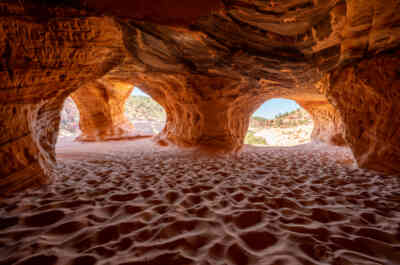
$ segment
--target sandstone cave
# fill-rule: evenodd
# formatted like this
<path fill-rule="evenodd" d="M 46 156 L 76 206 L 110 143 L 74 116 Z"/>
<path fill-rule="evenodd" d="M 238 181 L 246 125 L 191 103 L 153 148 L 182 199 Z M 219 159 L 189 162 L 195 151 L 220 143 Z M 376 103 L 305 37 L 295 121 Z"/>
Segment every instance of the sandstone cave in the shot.
<path fill-rule="evenodd" d="M 152 1 L 96 0 L 2 0 L 0 4 L 0 160 L 0 264 L 116 264 L 120 265 L 159 264 L 228 264 L 233 265 L 266 264 L 400 264 L 400 0 L 156 0 Z M 251 114 L 267 100 L 280 97 L 294 100 L 311 115 L 314 125 L 309 144 L 290 147 L 259 147 L 243 145 Z M 139 87 L 166 110 L 165 127 L 154 137 L 135 134 L 135 124 L 129 121 L 124 113 L 124 104 L 135 87 Z M 67 97 L 72 97 L 80 113 L 79 125 L 81 132 L 71 148 L 55 152 L 62 108 Z"/>

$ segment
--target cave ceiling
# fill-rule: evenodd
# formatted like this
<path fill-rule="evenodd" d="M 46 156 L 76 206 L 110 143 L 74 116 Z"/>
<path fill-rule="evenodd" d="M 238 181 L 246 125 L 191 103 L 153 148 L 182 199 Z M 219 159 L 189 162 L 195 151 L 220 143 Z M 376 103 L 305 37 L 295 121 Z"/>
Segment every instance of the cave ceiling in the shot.
<path fill-rule="evenodd" d="M 122 26 L 123 39 L 127 53 L 123 63 L 108 74 L 110 78 L 138 81 L 137 74 L 145 74 L 147 78 L 161 74 L 172 75 L 176 74 L 226 77 L 253 84 L 255 90 L 260 89 L 264 94 L 297 98 L 314 97 L 321 93 L 318 83 L 325 73 L 358 60 L 398 46 L 400 39 L 400 1 L 396 0 L 381 1 L 377 0 L 270 0 L 266 1 L 254 0 L 169 1 L 165 0 L 147 1 L 101 0 L 35 1 L 24 1 L 25 14 L 35 17 L 46 19 L 63 16 L 111 16 Z"/>
<path fill-rule="evenodd" d="M 360 59 L 397 46 L 400 39 L 400 31 L 398 25 L 400 20 L 399 1 L 356 1 L 334 0 L 323 1 L 311 0 L 288 0 L 286 1 L 226 1 L 207 16 L 200 16 L 189 24 L 168 25 L 124 17 L 117 18 L 123 29 L 125 46 L 130 56 L 126 57 L 125 63 L 110 72 L 111 78 L 137 80 L 136 74 L 144 74 L 148 77 L 161 74 L 172 75 L 176 74 L 226 77 L 254 84 L 254 90 L 261 89 L 264 94 L 274 96 L 283 96 L 295 98 L 314 98 L 320 93 L 318 84 L 325 73 Z"/>

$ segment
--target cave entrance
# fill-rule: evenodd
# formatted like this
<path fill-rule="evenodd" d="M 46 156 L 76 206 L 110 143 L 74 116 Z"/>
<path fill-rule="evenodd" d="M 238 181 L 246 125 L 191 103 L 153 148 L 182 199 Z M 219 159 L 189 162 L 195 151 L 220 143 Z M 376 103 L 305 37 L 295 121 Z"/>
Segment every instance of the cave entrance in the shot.
<path fill-rule="evenodd" d="M 245 144 L 260 146 L 292 146 L 309 143 L 311 140 L 311 135 L 314 125 L 311 115 L 293 100 L 281 98 L 275 98 L 267 101 L 254 112 L 250 119 L 249 128 L 245 138 Z"/>
<path fill-rule="evenodd" d="M 155 101 L 148 95 L 139 89 L 135 87 L 130 95 L 126 100 L 124 106 L 124 116 L 133 124 L 136 135 L 154 135 L 160 132 L 164 127 L 166 119 L 166 113 L 162 106 Z M 57 143 L 72 141 L 82 133 L 79 126 L 80 116 L 79 109 L 72 98 L 68 97 L 64 102 L 61 113 Z"/>
<path fill-rule="evenodd" d="M 140 135 L 153 135 L 157 134 L 164 128 L 166 120 L 166 113 L 163 107 L 154 100 L 147 94 L 141 90 L 139 88 L 135 87 L 130 95 L 127 99 L 125 103 L 125 108 L 124 112 L 125 116 L 134 126 L 136 133 Z"/>
<path fill-rule="evenodd" d="M 78 108 L 72 98 L 70 97 L 65 99 L 62 110 L 60 114 L 60 118 L 59 131 L 57 139 L 57 143 L 64 142 L 73 141 L 79 134 L 80 136 L 81 131 L 79 127 L 80 116 Z"/>

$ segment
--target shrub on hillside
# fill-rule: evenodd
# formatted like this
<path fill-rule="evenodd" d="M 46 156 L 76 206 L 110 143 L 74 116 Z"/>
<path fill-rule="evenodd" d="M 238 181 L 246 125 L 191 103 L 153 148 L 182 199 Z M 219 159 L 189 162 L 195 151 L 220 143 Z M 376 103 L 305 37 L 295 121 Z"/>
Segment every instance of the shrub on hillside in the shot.
<path fill-rule="evenodd" d="M 127 100 L 125 104 L 125 114 L 128 119 L 132 121 L 135 120 L 161 121 L 165 121 L 166 117 L 166 114 L 162 106 L 160 105 L 150 97 L 140 96 L 130 96 Z"/>
<path fill-rule="evenodd" d="M 265 139 L 265 138 L 257 136 L 254 135 L 254 132 L 249 131 L 246 136 L 245 139 L 245 144 L 256 145 L 268 145 L 266 140 Z"/>

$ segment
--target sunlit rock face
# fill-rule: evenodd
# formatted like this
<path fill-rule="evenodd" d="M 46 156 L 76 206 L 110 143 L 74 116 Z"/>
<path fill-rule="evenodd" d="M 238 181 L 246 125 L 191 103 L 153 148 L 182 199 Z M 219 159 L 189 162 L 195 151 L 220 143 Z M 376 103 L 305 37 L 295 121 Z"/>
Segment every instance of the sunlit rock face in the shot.
<path fill-rule="evenodd" d="M 124 115 L 124 105 L 126 100 L 133 90 L 133 86 L 129 84 L 117 82 L 113 82 L 111 83 L 103 79 L 102 79 L 88 83 L 70 95 L 79 109 L 80 115 L 80 119 L 79 126 L 82 133 L 78 136 L 76 140 L 81 141 L 91 141 L 114 140 L 127 139 L 125 138 L 133 137 L 134 133 L 133 125 L 130 122 Z"/>
<path fill-rule="evenodd" d="M 81 12 L 70 10 L 47 10 L 50 17 L 45 21 L 37 20 L 33 17 L 26 16 L 24 8 L 20 5 L 14 6 L 1 3 L 0 8 L 0 50 L 1 58 L 0 91 L 0 158 L 2 162 L 0 166 L 0 193 L 11 192 L 38 183 L 45 183 L 49 181 L 45 174 L 53 168 L 55 162 L 54 147 L 58 131 L 59 115 L 64 99 L 75 89 L 81 86 L 86 82 L 97 79 L 107 72 L 121 60 L 123 52 L 122 39 L 119 27 L 112 18 L 83 17 Z M 68 18 L 59 19 L 64 13 Z"/>
<path fill-rule="evenodd" d="M 302 107 L 306 109 L 309 112 L 313 119 L 313 124 L 314 126 L 311 137 L 312 141 L 328 143 L 333 145 L 342 146 L 346 145 L 344 137 L 344 132 L 343 123 L 339 111 L 331 104 L 326 100 L 324 101 L 311 101 L 305 102 L 299 101 Z"/>
<path fill-rule="evenodd" d="M 329 77 L 327 91 L 328 95 L 339 111 L 342 117 L 344 122 L 346 141 L 352 149 L 355 157 L 361 167 L 373 169 L 389 173 L 398 173 L 400 169 L 400 88 L 400 76 L 399 72 L 400 58 L 400 52 L 397 50 L 392 52 L 383 53 L 374 57 L 363 60 L 355 64 L 348 66 L 342 70 L 334 71 Z"/>

